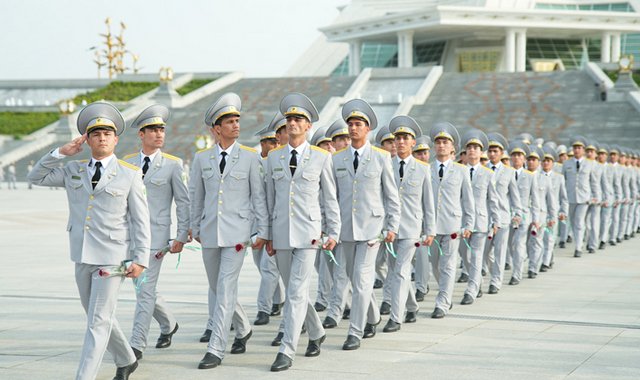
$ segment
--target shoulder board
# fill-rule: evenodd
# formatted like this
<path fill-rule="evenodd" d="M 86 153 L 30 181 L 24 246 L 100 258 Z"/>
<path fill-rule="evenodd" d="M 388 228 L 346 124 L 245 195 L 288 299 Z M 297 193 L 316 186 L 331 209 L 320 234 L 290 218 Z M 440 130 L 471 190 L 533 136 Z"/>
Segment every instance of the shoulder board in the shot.
<path fill-rule="evenodd" d="M 141 170 L 139 167 L 129 163 L 121 159 L 118 159 L 118 161 L 120 164 L 121 165 L 129 168 L 133 170 Z"/>
<path fill-rule="evenodd" d="M 378 147 L 372 145 L 371 147 L 373 151 L 374 150 L 384 154 L 388 154 L 389 156 L 389 152 L 385 150 Z"/>
<path fill-rule="evenodd" d="M 333 153 L 333 155 L 335 155 L 344 151 L 348 149 L 348 147 L 346 147 L 344 148 L 339 150 Z"/>
<path fill-rule="evenodd" d="M 314 151 L 320 152 L 324 154 L 328 154 L 329 152 L 323 149 L 313 145 L 310 145 L 310 149 Z"/>
<path fill-rule="evenodd" d="M 166 153 L 162 152 L 162 156 L 168 159 L 174 160 L 176 161 L 180 161 L 181 159 L 179 157 L 171 155 L 171 154 Z"/>
<path fill-rule="evenodd" d="M 263 160 L 267 160 L 268 157 L 264 157 L 260 156 L 260 159 Z"/>
<path fill-rule="evenodd" d="M 286 147 L 286 143 L 285 145 L 281 145 L 276 148 L 275 148 L 271 150 L 270 150 L 269 154 L 270 153 L 274 151 L 277 151 L 285 148 Z"/>
<path fill-rule="evenodd" d="M 211 148 L 207 148 L 196 151 L 196 153 L 199 153 L 207 151 L 212 149 L 214 147 L 209 147 Z"/>
<path fill-rule="evenodd" d="M 454 162 L 452 163 L 460 167 L 466 168 L 466 165 L 461 164 L 457 162 Z"/>
<path fill-rule="evenodd" d="M 140 153 L 132 153 L 130 154 L 129 154 L 123 157 L 123 159 L 126 159 L 124 160 L 134 157 Z"/>
<path fill-rule="evenodd" d="M 253 148 L 247 146 L 241 145 L 239 145 L 239 148 L 253 153 L 257 153 L 257 150 Z"/>
<path fill-rule="evenodd" d="M 529 174 L 534 175 L 534 173 L 528 170 L 524 169 L 524 173 L 525 172 Z"/>
<path fill-rule="evenodd" d="M 75 162 L 82 163 L 87 163 L 90 161 L 87 159 L 81 159 L 83 160 L 78 160 Z"/>
<path fill-rule="evenodd" d="M 417 159 L 414 159 L 416 163 L 422 165 L 426 167 L 430 167 L 431 166 L 427 163 Z"/>
<path fill-rule="evenodd" d="M 587 158 L 587 160 L 591 161 L 595 161 L 595 159 Z"/>
<path fill-rule="evenodd" d="M 480 165 L 481 167 L 482 168 L 487 171 L 493 173 L 493 169 L 492 171 L 491 169 L 486 167 L 487 166 Z"/>

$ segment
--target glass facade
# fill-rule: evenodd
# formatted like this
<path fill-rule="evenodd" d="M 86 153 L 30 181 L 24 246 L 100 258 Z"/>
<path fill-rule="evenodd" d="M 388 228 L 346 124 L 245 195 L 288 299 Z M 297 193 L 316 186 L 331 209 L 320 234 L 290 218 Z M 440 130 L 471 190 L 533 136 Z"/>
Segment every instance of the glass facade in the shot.
<path fill-rule="evenodd" d="M 461 72 L 492 72 L 496 71 L 500 55 L 500 51 L 465 51 L 458 54 L 459 70 Z"/>
<path fill-rule="evenodd" d="M 623 2 L 618 3 L 589 4 L 558 4 L 536 3 L 535 9 L 563 10 L 595 11 L 625 12 L 634 12 L 633 7 L 629 3 Z"/>

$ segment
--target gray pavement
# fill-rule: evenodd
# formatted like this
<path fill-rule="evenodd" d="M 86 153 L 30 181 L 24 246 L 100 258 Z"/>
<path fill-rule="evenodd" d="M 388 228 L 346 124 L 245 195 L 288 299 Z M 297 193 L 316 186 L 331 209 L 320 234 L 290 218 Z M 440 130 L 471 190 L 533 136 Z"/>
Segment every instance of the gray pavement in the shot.
<path fill-rule="evenodd" d="M 176 269 L 177 256 L 166 257 L 159 290 L 173 307 L 181 327 L 169 349 L 154 349 L 159 330 L 152 324 L 150 345 L 132 379 L 241 379 L 261 377 L 318 379 L 449 378 L 499 379 L 503 378 L 640 379 L 640 255 L 638 238 L 579 259 L 572 258 L 573 248 L 557 249 L 554 269 L 533 280 L 524 279 L 517 287 L 505 285 L 498 295 L 486 294 L 471 306 L 458 305 L 465 287 L 456 284 L 454 309 L 442 321 L 427 318 L 434 305 L 434 293 L 429 293 L 421 306 L 417 324 L 402 324 L 401 331 L 391 334 L 382 333 L 385 317 L 375 338 L 363 340 L 361 349 L 349 352 L 341 351 L 349 321 L 342 321 L 338 328 L 329 330 L 320 357 L 304 358 L 307 336 L 302 336 L 292 370 L 278 374 L 269 373 L 269 368 L 278 350 L 268 345 L 275 335 L 281 317 L 275 317 L 267 326 L 256 326 L 245 355 L 226 355 L 221 367 L 199 371 L 196 366 L 206 351 L 206 345 L 198 342 L 207 320 L 207 283 L 199 252 L 187 251 L 182 255 L 180 266 Z M 85 327 L 85 316 L 77 295 L 65 228 L 68 214 L 65 191 L 40 188 L 28 191 L 24 182 L 17 191 L 0 190 L 0 241 L 3 247 L 0 269 L 0 379 L 73 379 L 79 358 Z M 239 297 L 252 319 L 256 313 L 255 299 L 259 285 L 257 269 L 248 255 L 240 278 Z M 116 315 L 125 332 L 130 332 L 136 292 L 130 282 L 124 282 Z M 106 354 L 98 379 L 112 379 L 116 367 Z M 311 296 L 315 297 L 315 277 Z"/>

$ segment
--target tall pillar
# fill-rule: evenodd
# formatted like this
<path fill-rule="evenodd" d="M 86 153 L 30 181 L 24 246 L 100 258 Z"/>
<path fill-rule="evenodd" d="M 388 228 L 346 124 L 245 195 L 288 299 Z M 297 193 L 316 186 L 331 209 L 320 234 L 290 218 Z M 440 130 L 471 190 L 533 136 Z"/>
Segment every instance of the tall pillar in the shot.
<path fill-rule="evenodd" d="M 611 62 L 611 34 L 607 32 L 606 32 L 602 34 L 601 47 L 601 62 L 603 63 L 607 63 Z"/>
<path fill-rule="evenodd" d="M 349 75 L 354 76 L 358 75 L 361 70 L 361 49 L 362 45 L 360 41 L 355 40 L 350 42 L 349 48 Z"/>
<path fill-rule="evenodd" d="M 522 72 L 526 71 L 526 30 L 521 30 L 516 33 L 516 45 L 515 66 L 516 72 Z"/>
<path fill-rule="evenodd" d="M 403 32 L 399 32 L 397 36 L 398 38 L 398 67 L 413 67 L 413 31 L 405 31 Z"/>
<path fill-rule="evenodd" d="M 512 29 L 506 29 L 505 46 L 505 50 L 504 54 L 505 60 L 505 72 L 515 72 L 516 65 L 515 64 L 515 50 L 516 46 L 515 35 L 515 31 Z"/>
<path fill-rule="evenodd" d="M 620 33 L 614 33 L 611 37 L 611 61 L 616 63 L 620 60 L 621 54 L 621 37 Z"/>

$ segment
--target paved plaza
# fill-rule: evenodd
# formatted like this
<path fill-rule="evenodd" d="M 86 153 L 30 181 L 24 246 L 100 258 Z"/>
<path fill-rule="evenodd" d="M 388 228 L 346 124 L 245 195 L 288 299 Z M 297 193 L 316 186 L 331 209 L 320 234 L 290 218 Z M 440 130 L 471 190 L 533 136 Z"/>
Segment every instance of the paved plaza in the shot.
<path fill-rule="evenodd" d="M 525 279 L 517 286 L 504 285 L 498 295 L 486 294 L 488 284 L 485 277 L 484 296 L 470 306 L 459 305 L 465 287 L 456 283 L 453 309 L 442 321 L 428 318 L 434 306 L 434 282 L 421 307 L 417 323 L 403 325 L 398 333 L 382 333 L 385 317 L 375 338 L 363 340 L 360 350 L 347 352 L 340 349 L 347 335 L 348 321 L 342 321 L 337 328 L 328 330 L 320 357 L 304 358 L 307 336 L 302 335 L 292 369 L 281 374 L 268 372 L 278 350 L 269 344 L 276 334 L 281 317 L 273 317 L 267 326 L 255 326 L 244 355 L 227 354 L 219 368 L 198 371 L 197 366 L 206 350 L 206 344 L 197 342 L 207 321 L 207 282 L 199 251 L 185 251 L 176 270 L 177 254 L 165 258 L 159 289 L 172 307 L 181 326 L 169 349 L 154 349 L 159 328 L 152 323 L 150 345 L 132 379 L 255 379 L 265 377 L 286 379 L 410 379 L 414 378 L 463 379 L 639 379 L 640 372 L 640 236 L 615 247 L 573 259 L 573 246 L 556 250 L 555 268 L 533 280 Z M 69 259 L 66 227 L 68 214 L 65 191 L 36 188 L 30 192 L 22 182 L 18 191 L 0 190 L 0 240 L 2 249 L 0 269 L 0 379 L 69 379 L 75 375 L 85 329 L 85 317 L 75 286 L 73 263 Z M 240 301 L 251 318 L 255 317 L 259 275 L 250 255 L 246 259 L 239 283 Z M 130 281 L 124 281 L 116 315 L 124 331 L 130 334 L 135 303 L 135 290 Z M 116 367 L 107 353 L 103 362 L 98 379 L 112 379 Z M 316 298 L 314 277 L 312 297 Z"/>

